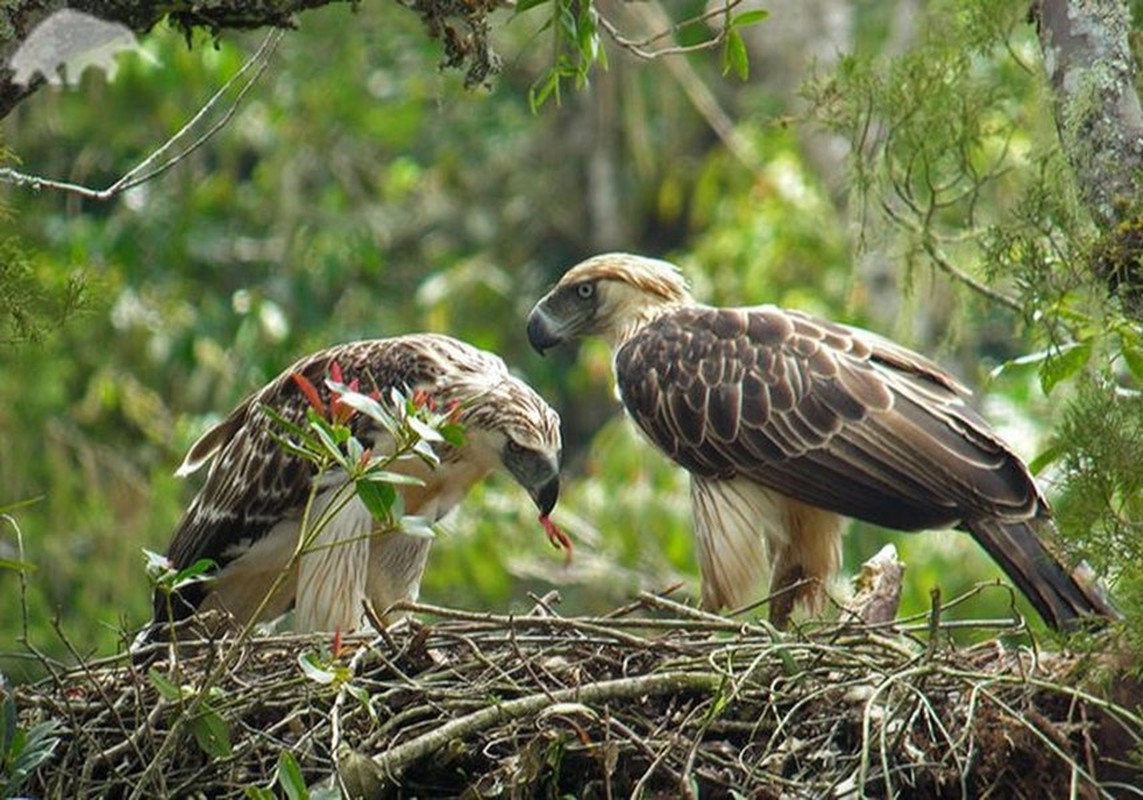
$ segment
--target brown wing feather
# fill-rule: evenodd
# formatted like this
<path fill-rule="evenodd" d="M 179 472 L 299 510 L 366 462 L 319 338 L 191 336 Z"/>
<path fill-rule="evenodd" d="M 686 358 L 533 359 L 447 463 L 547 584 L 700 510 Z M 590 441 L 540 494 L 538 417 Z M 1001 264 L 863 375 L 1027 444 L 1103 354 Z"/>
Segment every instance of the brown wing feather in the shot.
<path fill-rule="evenodd" d="M 933 363 L 875 335 L 772 306 L 728 310 L 693 305 L 670 313 L 644 328 L 616 352 L 617 381 L 625 406 L 642 430 L 674 460 L 699 475 L 716 478 L 743 475 L 802 502 L 889 527 L 908 530 L 945 526 L 984 516 L 1020 521 L 1042 514 L 1044 503 L 1026 469 L 961 397 L 966 390 Z"/>

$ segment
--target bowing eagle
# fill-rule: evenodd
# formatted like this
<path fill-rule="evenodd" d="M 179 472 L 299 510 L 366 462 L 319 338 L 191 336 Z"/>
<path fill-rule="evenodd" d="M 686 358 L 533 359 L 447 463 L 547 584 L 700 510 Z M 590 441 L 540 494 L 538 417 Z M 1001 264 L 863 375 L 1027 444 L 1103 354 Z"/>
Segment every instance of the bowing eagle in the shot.
<path fill-rule="evenodd" d="M 744 308 L 717 308 L 696 303 L 674 264 L 616 252 L 597 256 L 572 267 L 532 310 L 526 327 L 531 344 L 540 352 L 579 336 L 597 335 L 610 344 L 618 393 L 629 415 L 652 444 L 689 472 L 704 608 L 736 607 L 749 602 L 759 579 L 770 570 L 771 621 L 785 626 L 796 600 L 820 606 L 828 580 L 840 569 L 843 515 L 906 531 L 954 526 L 970 533 L 1019 587 L 1047 623 L 1060 629 L 1082 615 L 1114 613 L 1093 590 L 1072 576 L 1048 550 L 1035 531 L 1050 518 L 1048 506 L 1024 464 L 964 400 L 969 391 L 935 363 L 873 333 L 769 305 Z"/>
<path fill-rule="evenodd" d="M 398 531 L 380 531 L 368 508 L 355 493 L 341 506 L 345 473 L 328 472 L 315 482 L 316 466 L 282 446 L 281 420 L 303 428 L 311 401 L 304 389 L 314 387 L 325 404 L 331 404 L 330 374 L 387 402 L 393 390 L 454 411 L 463 430 L 462 444 L 433 443 L 439 465 L 413 456 L 396 460 L 386 468 L 418 481 L 396 486 L 402 497 L 404 513 L 436 521 L 460 502 L 472 486 L 494 469 L 504 469 L 530 494 L 545 522 L 559 496 L 560 417 L 528 385 L 511 375 L 500 358 L 448 336 L 424 333 L 338 345 L 300 359 L 262 389 L 247 397 L 230 415 L 195 442 L 177 473 L 185 476 L 213 459 L 207 477 L 173 536 L 167 557 L 175 569 L 183 569 L 206 557 L 217 564 L 212 580 L 184 585 L 173 598 L 157 588 L 154 599 L 155 624 L 185 618 L 199 609 L 224 609 L 240 623 L 272 619 L 294 607 L 296 629 L 350 631 L 362 627 L 362 601 L 368 598 L 379 611 L 402 599 L 416 600 L 431 540 Z M 375 453 L 394 453 L 394 437 L 366 415 L 356 413 L 348 422 L 356 439 Z M 310 519 L 330 509 L 330 520 L 300 557 L 293 560 L 306 504 L 316 484 Z M 286 568 L 291 571 L 275 595 L 262 604 L 274 581 Z"/>

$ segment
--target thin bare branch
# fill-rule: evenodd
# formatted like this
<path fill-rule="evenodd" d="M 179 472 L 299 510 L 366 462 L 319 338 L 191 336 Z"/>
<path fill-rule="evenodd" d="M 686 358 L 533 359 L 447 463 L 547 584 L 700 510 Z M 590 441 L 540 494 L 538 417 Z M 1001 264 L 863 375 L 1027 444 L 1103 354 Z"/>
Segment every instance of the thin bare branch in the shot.
<path fill-rule="evenodd" d="M 264 39 L 259 47 L 236 72 L 199 110 L 182 128 L 137 165 L 104 189 L 96 189 L 72 183 L 24 173 L 10 168 L 0 168 L 0 181 L 37 190 L 49 189 L 75 194 L 86 198 L 105 201 L 157 177 L 186 158 L 201 147 L 228 124 L 248 93 L 265 71 L 273 53 L 284 34 L 282 30 L 272 30 Z M 223 100 L 236 85 L 238 94 L 216 121 L 179 151 L 166 159 L 167 154 L 188 138 L 204 119 L 219 107 Z"/>

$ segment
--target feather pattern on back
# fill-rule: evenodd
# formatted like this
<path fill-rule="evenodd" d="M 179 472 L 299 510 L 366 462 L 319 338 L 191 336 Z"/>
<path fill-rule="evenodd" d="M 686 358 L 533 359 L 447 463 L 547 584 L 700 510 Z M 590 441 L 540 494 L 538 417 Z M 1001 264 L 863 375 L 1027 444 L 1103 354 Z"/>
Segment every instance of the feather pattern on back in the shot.
<path fill-rule="evenodd" d="M 967 516 L 985 514 L 1024 520 L 1040 513 L 1044 502 L 1024 467 L 963 401 L 964 388 L 933 363 L 864 332 L 771 306 L 726 310 L 692 305 L 664 315 L 642 328 L 616 352 L 617 385 L 628 413 L 663 451 L 696 474 L 723 479 L 741 475 L 802 502 L 890 527 L 911 530 L 957 524 Z"/>

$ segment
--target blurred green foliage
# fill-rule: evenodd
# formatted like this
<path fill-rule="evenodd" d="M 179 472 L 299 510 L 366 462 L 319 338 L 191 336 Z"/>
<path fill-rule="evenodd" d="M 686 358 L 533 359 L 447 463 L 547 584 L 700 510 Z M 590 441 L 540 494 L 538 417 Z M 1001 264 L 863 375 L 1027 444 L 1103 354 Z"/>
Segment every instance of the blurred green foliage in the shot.
<path fill-rule="evenodd" d="M 607 611 L 639 588 L 696 587 L 686 478 L 635 436 L 610 392 L 608 353 L 595 342 L 542 360 L 527 349 L 521 322 L 532 302 L 569 264 L 606 246 L 675 257 L 690 272 L 700 297 L 721 303 L 780 302 L 857 324 L 869 323 L 870 294 L 853 270 L 855 243 L 875 240 L 912 280 L 908 315 L 929 320 L 941 334 L 918 342 L 911 327 L 884 331 L 946 358 L 972 383 L 982 383 L 993 368 L 1063 333 L 1038 321 L 1080 311 L 1094 320 L 1095 293 L 1076 306 L 1077 283 L 1059 278 L 1086 245 L 1081 221 L 1064 189 L 1030 31 L 1013 16 L 1019 3 L 931 4 L 933 30 L 896 63 L 871 58 L 887 34 L 876 4 L 858 4 L 863 48 L 813 94 L 818 121 L 851 136 L 890 128 L 898 133 L 854 163 L 856 218 L 870 221 L 891 195 L 911 224 L 868 226 L 858 233 L 803 156 L 801 137 L 815 123 L 779 124 L 782 103 L 755 84 L 722 79 L 718 53 L 696 52 L 686 64 L 740 112 L 738 128 L 766 158 L 752 171 L 721 146 L 662 66 L 611 56 L 608 72 L 590 72 L 590 92 L 569 93 L 533 114 L 528 91 L 551 68 L 550 52 L 534 44 L 543 21 L 528 14 L 499 20 L 497 34 L 505 68 L 492 90 L 465 91 L 462 77 L 437 71 L 438 50 L 414 16 L 393 8 L 335 6 L 301 16 L 300 29 L 285 36 L 266 74 L 221 133 L 166 174 L 108 203 L 8 187 L 0 240 L 21 242 L 0 261 L 25 277 L 12 284 L 49 291 L 29 315 L 45 334 L 33 343 L 0 346 L 0 506 L 42 495 L 41 502 L 17 512 L 32 573 L 0 570 L 0 651 L 16 651 L 24 580 L 32 641 L 51 655 L 66 655 L 52 620 L 80 653 L 109 651 L 147 619 L 149 604 L 142 549 L 162 550 L 194 488 L 171 475 L 194 436 L 301 354 L 338 341 L 421 330 L 446 331 L 502 354 L 564 414 L 569 476 L 555 517 L 577 542 L 570 568 L 549 548 L 527 499 L 501 475 L 475 490 L 434 546 L 422 598 L 472 608 L 524 609 L 528 593 L 559 588 L 568 611 Z M 90 70 L 76 91 L 41 90 L 4 121 L 3 137 L 28 171 L 97 187 L 108 185 L 173 133 L 235 72 L 260 39 L 253 34 L 193 44 L 161 26 L 143 40 L 158 65 L 124 57 L 113 84 Z M 950 597 L 999 573 L 963 534 L 894 535 L 857 525 L 846 545 L 849 569 L 892 539 L 908 564 L 906 610 L 924 609 L 933 584 Z M 1043 445 L 1075 375 L 1046 399 L 1029 369 L 1011 368 L 992 380 L 986 411 L 1029 458 Z M 934 252 L 1020 300 L 1028 339 L 1017 338 L 1018 317 L 956 284 L 929 301 Z M 85 286 L 86 310 L 57 324 L 71 286 Z M 971 613 L 1004 614 L 1007 598 L 988 592 Z M 0 528 L 0 558 L 16 559 L 14 539 Z M 26 675 L 27 662 L 0 658 L 0 671 Z"/>

